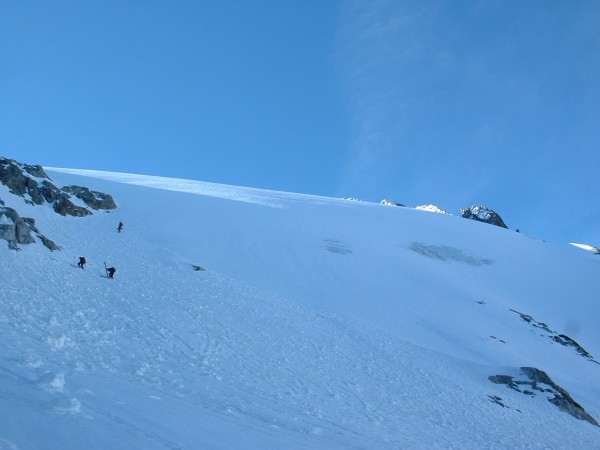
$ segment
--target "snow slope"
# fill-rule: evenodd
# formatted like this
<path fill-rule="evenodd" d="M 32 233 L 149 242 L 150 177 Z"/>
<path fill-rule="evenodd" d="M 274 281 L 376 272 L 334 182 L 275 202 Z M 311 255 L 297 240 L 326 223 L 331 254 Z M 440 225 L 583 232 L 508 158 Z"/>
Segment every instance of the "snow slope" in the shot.
<path fill-rule="evenodd" d="M 23 216 L 34 217 L 40 230 L 64 249 L 53 254 L 41 245 L 24 246 L 19 253 L 0 247 L 0 400 L 0 448 L 34 449 L 95 448 L 203 448 L 600 448 L 600 428 L 561 412 L 542 395 L 528 396 L 488 380 L 492 374 L 517 375 L 522 365 L 544 370 L 596 419 L 600 419 L 600 365 L 551 339 L 566 333 L 599 361 L 598 303 L 600 258 L 569 245 L 550 245 L 504 229 L 451 216 L 368 203 L 138 175 L 62 169 L 46 169 L 57 185 L 78 184 L 113 195 L 119 207 L 113 212 L 78 218 L 57 216 L 49 207 L 29 206 L 0 186 L 0 197 Z M 103 278 L 104 262 L 117 268 L 114 281 Z M 85 271 L 76 268 L 77 257 L 85 255 L 89 263 Z M 115 232 L 120 219 L 126 224 L 124 233 Z"/>

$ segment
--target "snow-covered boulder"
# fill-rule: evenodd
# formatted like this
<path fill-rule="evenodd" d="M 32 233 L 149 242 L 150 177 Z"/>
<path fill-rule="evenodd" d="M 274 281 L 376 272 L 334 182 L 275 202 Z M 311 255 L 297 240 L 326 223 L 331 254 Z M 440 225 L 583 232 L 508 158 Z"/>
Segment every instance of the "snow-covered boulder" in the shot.
<path fill-rule="evenodd" d="M 442 214 L 446 214 L 450 215 L 450 213 L 442 209 L 435 205 L 430 204 L 428 205 L 424 205 L 416 206 L 414 209 L 431 212 Z"/>
<path fill-rule="evenodd" d="M 463 218 L 465 218 L 487 223 L 498 226 L 504 228 L 508 228 L 498 214 L 492 210 L 484 206 L 471 206 L 473 207 L 461 209 L 461 214 Z"/>
<path fill-rule="evenodd" d="M 405 205 L 389 200 L 385 199 L 383 199 L 380 203 L 380 204 L 387 205 L 391 206 L 404 207 Z"/>

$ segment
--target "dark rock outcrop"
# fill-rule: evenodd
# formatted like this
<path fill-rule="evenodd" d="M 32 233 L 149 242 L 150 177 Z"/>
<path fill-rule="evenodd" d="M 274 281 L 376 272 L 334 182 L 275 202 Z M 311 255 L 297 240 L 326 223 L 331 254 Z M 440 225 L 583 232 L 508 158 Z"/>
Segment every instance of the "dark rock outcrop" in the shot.
<path fill-rule="evenodd" d="M 560 334 L 552 337 L 552 339 L 556 342 L 564 346 L 568 347 L 572 347 L 577 353 L 586 358 L 595 362 L 593 357 L 580 345 L 573 339 L 568 336 L 563 334 Z"/>
<path fill-rule="evenodd" d="M 39 189 L 38 182 L 29 176 L 25 168 L 20 166 L 16 161 L 4 158 L 0 158 L 0 182 L 9 188 L 11 193 L 25 198 L 28 203 L 40 205 L 44 202 L 44 198 Z M 40 173 L 35 169 L 30 169 L 35 173 Z M 28 166 L 31 168 L 36 166 Z"/>
<path fill-rule="evenodd" d="M 518 314 L 521 318 L 523 320 L 532 326 L 547 333 L 546 335 L 542 334 L 542 336 L 549 337 L 553 341 L 567 347 L 573 348 L 578 354 L 592 362 L 600 365 L 600 363 L 594 359 L 592 355 L 588 352 L 578 343 L 575 340 L 564 334 L 560 334 L 553 330 L 545 323 L 537 321 L 531 316 L 512 309 L 508 309 L 512 312 Z"/>
<path fill-rule="evenodd" d="M 96 191 L 92 191 L 86 187 L 84 187 L 73 185 L 63 187 L 63 191 L 73 195 L 80 199 L 88 206 L 96 210 L 102 209 L 103 210 L 111 210 L 117 207 L 111 195 Z"/>
<path fill-rule="evenodd" d="M 55 186 L 55 185 L 48 181 L 44 180 L 39 187 L 40 194 L 41 194 L 47 203 L 51 203 L 55 201 L 57 197 L 61 194 L 61 190 Z"/>
<path fill-rule="evenodd" d="M 45 247 L 52 251 L 56 251 L 61 250 L 61 247 L 59 246 L 51 240 L 41 234 L 38 234 L 38 236 Z"/>
<path fill-rule="evenodd" d="M 85 205 L 95 210 L 111 210 L 117 207 L 112 197 L 108 194 L 96 191 L 92 191 L 85 187 L 77 186 L 67 186 L 61 189 L 54 185 L 41 166 L 22 164 L 14 160 L 0 157 L 0 182 L 8 187 L 11 193 L 24 198 L 26 202 L 30 204 L 41 205 L 45 203 L 53 204 L 54 211 L 63 216 L 68 215 L 76 217 L 82 217 L 90 215 L 92 211 L 85 207 L 76 205 L 71 199 L 72 195 L 83 201 Z"/>
<path fill-rule="evenodd" d="M 61 193 L 55 199 L 53 207 L 54 211 L 63 216 L 69 215 L 75 217 L 83 217 L 93 214 L 87 208 L 75 205 L 70 199 L 69 195 L 65 193 Z"/>
<path fill-rule="evenodd" d="M 45 247 L 52 251 L 56 251 L 62 249 L 51 240 L 44 236 L 35 225 L 35 219 L 23 217 L 23 219 L 28 225 L 31 231 L 34 232 L 41 241 Z"/>
<path fill-rule="evenodd" d="M 20 217 L 15 209 L 2 206 L 4 207 L 0 207 L 0 238 L 8 241 L 9 248 L 14 249 L 18 249 L 18 244 L 30 244 L 35 242 L 28 224 L 24 219 Z"/>
<path fill-rule="evenodd" d="M 553 391 L 554 398 L 548 400 L 562 411 L 567 413 L 580 420 L 584 420 L 596 426 L 600 426 L 596 420 L 585 411 L 583 407 L 573 400 L 569 393 L 552 381 L 550 377 L 543 371 L 532 367 L 522 367 L 521 370 L 533 383 L 534 390 L 538 383 L 544 384 L 550 386 Z"/>
<path fill-rule="evenodd" d="M 490 209 L 484 206 L 471 206 L 473 207 L 461 209 L 461 214 L 463 218 L 470 219 L 498 226 L 504 228 L 508 228 L 498 214 Z"/>
<path fill-rule="evenodd" d="M 51 240 L 47 238 L 39 231 L 35 225 L 35 219 L 22 217 L 12 208 L 2 206 L 0 209 L 0 239 L 6 240 L 10 249 L 19 250 L 19 244 L 24 245 L 36 242 L 32 234 L 36 234 L 43 244 L 45 246 L 52 251 L 60 250 L 60 247 Z"/>
<path fill-rule="evenodd" d="M 92 191 L 85 187 L 75 186 L 68 186 L 62 189 L 53 184 L 41 165 L 22 164 L 12 159 L 0 157 L 0 182 L 8 188 L 10 193 L 23 198 L 25 202 L 31 205 L 37 205 L 50 204 L 55 212 L 63 216 L 83 217 L 91 215 L 93 210 L 111 210 L 117 207 L 111 195 L 100 192 Z M 19 250 L 18 244 L 27 244 L 35 242 L 32 232 L 36 235 L 45 246 L 51 250 L 60 250 L 59 246 L 42 234 L 35 225 L 34 220 L 20 217 L 16 210 L 4 206 L 4 202 L 0 199 L 0 238 L 8 242 L 9 248 Z M 80 199 L 86 206 L 78 204 Z M 75 203 L 73 196 L 78 199 Z"/>
<path fill-rule="evenodd" d="M 503 384 L 512 389 L 532 397 L 538 394 L 547 395 L 548 401 L 556 406 L 561 410 L 580 420 L 584 420 L 596 426 L 600 426 L 596 420 L 589 414 L 585 410 L 582 406 L 575 402 L 568 392 L 564 389 L 556 384 L 544 371 L 531 367 L 520 367 L 521 372 L 517 376 L 501 375 L 495 375 L 488 377 L 491 382 L 497 384 Z"/>
<path fill-rule="evenodd" d="M 32 176 L 39 178 L 44 178 L 49 179 L 49 177 L 48 176 L 40 165 L 30 165 L 26 164 L 22 166 L 26 172 Z"/>

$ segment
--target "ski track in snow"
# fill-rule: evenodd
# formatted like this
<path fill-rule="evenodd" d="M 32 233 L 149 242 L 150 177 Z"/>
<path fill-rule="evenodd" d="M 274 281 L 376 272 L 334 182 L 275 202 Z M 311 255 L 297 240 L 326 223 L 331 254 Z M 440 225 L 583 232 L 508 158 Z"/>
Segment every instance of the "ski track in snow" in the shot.
<path fill-rule="evenodd" d="M 39 245 L 25 247 L 20 253 L 1 249 L 0 268 L 0 327 L 3 343 L 0 353 L 0 397 L 4 406 L 1 415 L 0 448 L 37 449 L 36 431 L 44 437 L 44 449 L 72 448 L 84 445 L 71 430 L 79 430 L 87 448 L 370 448 L 599 448 L 599 430 L 559 412 L 544 399 L 532 399 L 488 381 L 487 376 L 510 369 L 478 363 L 416 345 L 389 332 L 315 306 L 284 297 L 274 284 L 271 292 L 217 271 L 197 272 L 191 270 L 189 257 L 126 227 L 124 233 L 116 234 L 117 215 L 97 213 L 88 219 L 57 219 L 42 230 L 65 247 L 63 252 L 50 253 Z M 507 327 L 492 331 L 501 337 L 529 335 L 535 352 L 543 344 L 500 306 L 470 304 L 475 318 L 500 317 Z M 194 183 L 180 191 L 270 206 L 282 207 L 276 196 L 216 187 L 212 190 Z M 323 237 L 315 250 L 333 258 L 351 258 L 366 251 L 349 237 Z M 108 180 L 165 188 L 157 178 L 109 175 Z M 425 333 L 442 333 L 435 315 L 421 324 Z M 104 260 L 118 268 L 114 281 L 103 278 Z M 85 270 L 77 269 L 73 264 L 81 253 L 89 259 Z M 52 214 L 31 210 L 41 226 Z M 453 339 L 452 345 L 464 345 L 460 337 L 440 334 L 442 340 Z M 499 396 L 509 408 L 502 408 L 489 400 L 489 396 Z M 346 251 L 328 251 L 332 243 Z M 419 306 L 406 304 L 407 314 Z M 588 371 L 585 362 L 569 356 Z M 435 264 L 425 259 L 414 264 Z M 484 345 L 501 345 L 488 339 Z"/>

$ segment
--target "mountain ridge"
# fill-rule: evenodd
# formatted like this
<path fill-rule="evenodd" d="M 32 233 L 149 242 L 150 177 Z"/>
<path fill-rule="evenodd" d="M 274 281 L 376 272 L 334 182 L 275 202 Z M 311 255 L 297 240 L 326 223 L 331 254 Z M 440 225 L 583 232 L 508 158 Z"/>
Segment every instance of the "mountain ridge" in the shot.
<path fill-rule="evenodd" d="M 594 447 L 599 435 L 597 427 L 562 412 L 541 394 L 532 397 L 487 379 L 500 374 L 517 380 L 522 366 L 541 369 L 592 416 L 599 417 L 598 366 L 536 325 L 577 341 L 593 359 L 600 354 L 595 327 L 598 257 L 575 248 L 536 241 L 518 233 L 461 218 L 357 202 L 128 174 L 65 173 L 46 168 L 58 185 L 82 185 L 114 196 L 118 209 L 85 217 L 61 217 L 45 206 L 33 206 L 1 189 L 0 197 L 32 218 L 63 246 L 61 253 L 26 245 L 18 254 L 3 248 L 1 323 L 5 347 L 0 356 L 5 375 L 0 386 L 4 401 L 20 413 L 2 417 L 8 425 L 0 436 L 20 448 L 35 448 L 35 438 L 29 446 L 22 435 L 36 423 L 45 423 L 39 439 L 55 439 L 48 449 L 86 443 L 88 448 L 106 448 L 106 444 L 151 448 L 266 448 L 274 445 L 289 448 L 401 448 L 436 447 L 491 448 Z M 114 281 L 101 278 L 104 261 L 118 269 Z M 84 254 L 89 262 L 85 271 L 75 268 L 75 259 Z M 126 225 L 122 234 L 115 229 L 121 219 Z"/>

